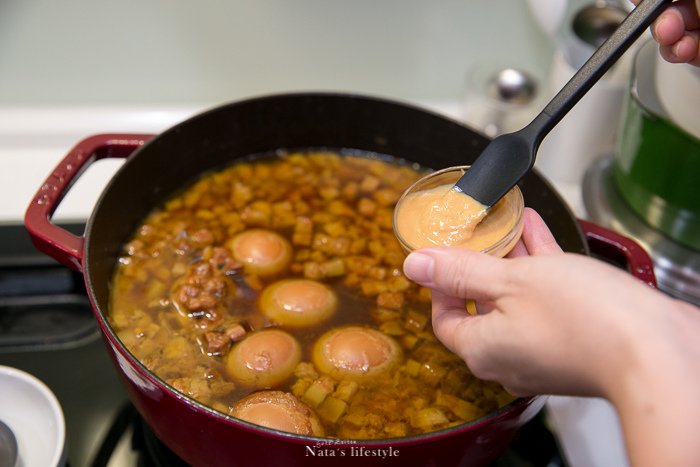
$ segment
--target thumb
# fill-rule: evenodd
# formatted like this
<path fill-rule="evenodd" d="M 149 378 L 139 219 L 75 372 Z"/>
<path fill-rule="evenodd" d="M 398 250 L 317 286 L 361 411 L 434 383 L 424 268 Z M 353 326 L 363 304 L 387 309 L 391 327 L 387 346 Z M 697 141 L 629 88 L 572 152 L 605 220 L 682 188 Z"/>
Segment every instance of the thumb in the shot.
<path fill-rule="evenodd" d="M 507 284 L 509 276 L 509 268 L 504 264 L 507 260 L 497 258 L 481 253 L 459 248 L 430 248 L 418 250 L 410 254 L 404 262 L 404 272 L 407 277 L 423 286 L 436 290 L 451 297 L 468 298 L 480 301 L 491 301 L 503 295 L 507 290 Z"/>

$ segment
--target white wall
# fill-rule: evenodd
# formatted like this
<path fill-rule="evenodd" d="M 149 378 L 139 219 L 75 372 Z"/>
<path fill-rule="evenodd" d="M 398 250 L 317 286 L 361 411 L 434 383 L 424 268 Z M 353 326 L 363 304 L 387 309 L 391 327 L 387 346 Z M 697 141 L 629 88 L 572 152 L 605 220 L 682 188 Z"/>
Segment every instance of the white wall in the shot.
<path fill-rule="evenodd" d="M 496 58 L 499 62 L 545 69 L 550 63 L 552 48 L 543 33 L 536 27 L 524 0 L 232 0 L 228 1 L 162 0 L 122 1 L 88 0 L 0 0 L 0 106 L 99 104 L 217 103 L 254 95 L 291 90 L 345 90 L 408 99 L 457 99 L 462 96 L 466 71 L 469 64 Z"/>

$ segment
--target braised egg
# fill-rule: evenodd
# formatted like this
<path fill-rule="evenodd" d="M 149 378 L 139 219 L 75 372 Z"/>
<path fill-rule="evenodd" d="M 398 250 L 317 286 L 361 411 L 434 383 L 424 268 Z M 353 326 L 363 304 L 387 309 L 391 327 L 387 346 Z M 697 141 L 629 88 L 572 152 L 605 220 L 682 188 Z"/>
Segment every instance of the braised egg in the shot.
<path fill-rule="evenodd" d="M 250 395 L 238 401 L 234 407 L 231 415 L 237 418 L 273 429 L 302 435 L 323 436 L 324 431 L 316 415 L 308 406 L 291 394 L 280 391 L 261 391 Z"/>
<path fill-rule="evenodd" d="M 338 379 L 364 380 L 371 379 L 385 373 L 390 370 L 401 360 L 401 349 L 393 338 L 377 330 L 366 327 L 356 326 L 349 326 L 330 330 L 321 336 L 316 342 L 313 348 L 312 355 L 313 362 L 320 371 Z"/>
<path fill-rule="evenodd" d="M 291 376 L 296 366 L 301 361 L 301 347 L 298 341 L 290 334 L 278 329 L 266 329 L 251 334 L 233 347 L 227 356 L 225 364 L 227 373 L 238 383 L 255 388 L 268 388 L 273 387 L 283 382 Z"/>
<path fill-rule="evenodd" d="M 237 235 L 228 243 L 235 259 L 242 263 L 246 272 L 264 277 L 282 273 L 290 263 L 292 256 L 292 248 L 289 242 L 281 235 L 272 231 L 261 229 L 251 229 Z"/>
<path fill-rule="evenodd" d="M 328 319 L 335 312 L 337 305 L 337 298 L 334 292 L 326 285 L 317 281 L 306 279 L 287 279 L 276 282 L 265 288 L 260 297 L 259 305 L 262 311 L 270 320 L 279 325 L 293 327 L 304 327 L 318 324 Z"/>

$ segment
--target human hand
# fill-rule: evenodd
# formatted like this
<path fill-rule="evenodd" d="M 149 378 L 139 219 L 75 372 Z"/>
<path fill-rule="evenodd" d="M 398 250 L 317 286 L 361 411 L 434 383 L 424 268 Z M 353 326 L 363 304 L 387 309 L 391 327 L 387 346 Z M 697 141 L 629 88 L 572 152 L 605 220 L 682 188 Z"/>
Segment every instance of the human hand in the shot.
<path fill-rule="evenodd" d="M 474 374 L 480 378 L 499 381 L 514 395 L 545 393 L 604 395 L 608 389 L 608 384 L 623 372 L 630 351 L 629 332 L 634 313 L 641 313 L 655 297 L 651 289 L 622 271 L 586 257 L 562 253 L 542 219 L 532 209 L 526 209 L 522 240 L 507 259 L 500 259 L 462 249 L 448 248 L 423 249 L 408 256 L 403 269 L 409 278 L 431 289 L 433 304 L 433 325 L 436 336 L 450 349 L 464 359 Z M 465 298 L 475 299 L 480 313 L 471 317 L 465 311 Z"/>
<path fill-rule="evenodd" d="M 660 45 L 659 50 L 662 57 L 670 63 L 689 63 L 696 66 L 700 66 L 700 0 L 678 0 L 666 9 L 653 24 L 651 28 L 653 37 Z M 641 0 L 632 0 L 635 5 L 639 4 Z"/>
<path fill-rule="evenodd" d="M 404 272 L 409 278 L 431 289 L 433 304 L 433 326 L 436 336 L 450 349 L 464 359 L 476 377 L 500 382 L 513 395 L 558 394 L 605 397 L 612 402 L 620 416 L 632 465 L 700 465 L 700 454 L 696 446 L 697 421 L 700 417 L 700 327 L 700 311 L 689 304 L 671 299 L 616 268 L 584 256 L 562 253 L 542 219 L 532 210 L 526 209 L 522 239 L 507 260 L 456 248 L 435 248 L 419 250 L 409 255 L 404 264 Z M 479 314 L 472 316 L 465 312 L 465 297 L 476 300 Z"/>

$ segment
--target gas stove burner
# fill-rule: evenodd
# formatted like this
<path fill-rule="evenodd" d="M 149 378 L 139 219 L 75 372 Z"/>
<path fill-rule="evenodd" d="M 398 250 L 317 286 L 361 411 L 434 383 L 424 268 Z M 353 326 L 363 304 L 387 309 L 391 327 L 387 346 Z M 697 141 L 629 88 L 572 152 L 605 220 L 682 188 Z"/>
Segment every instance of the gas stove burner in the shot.
<path fill-rule="evenodd" d="M 648 251 L 653 261 L 659 289 L 672 296 L 700 306 L 700 252 L 693 250 L 681 245 L 647 224 L 632 211 L 618 192 L 613 179 L 613 162 L 611 156 L 599 160 L 588 169 L 584 177 L 582 187 L 583 201 L 591 221 L 619 232 L 634 239 Z"/>
<path fill-rule="evenodd" d="M 133 428 L 132 442 L 132 446 L 140 453 L 138 461 L 138 467 L 188 467 L 188 464 L 183 461 L 173 452 L 159 440 L 150 428 L 141 417 L 136 417 Z"/>

